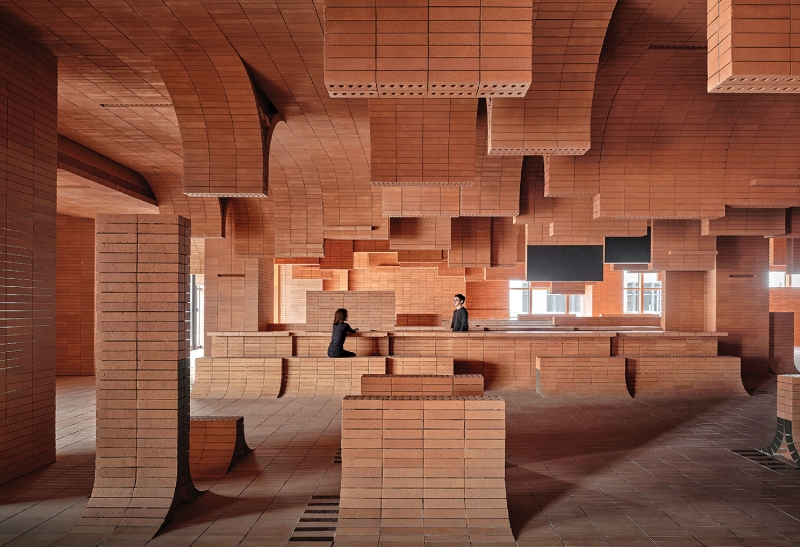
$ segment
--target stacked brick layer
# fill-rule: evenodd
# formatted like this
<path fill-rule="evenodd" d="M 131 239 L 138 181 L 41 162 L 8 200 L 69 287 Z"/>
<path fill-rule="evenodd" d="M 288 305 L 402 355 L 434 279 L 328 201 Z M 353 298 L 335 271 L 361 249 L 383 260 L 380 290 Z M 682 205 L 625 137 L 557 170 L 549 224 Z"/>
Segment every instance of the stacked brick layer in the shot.
<path fill-rule="evenodd" d="M 702 357 L 679 356 L 671 357 L 657 357 L 635 356 L 627 358 L 627 380 L 629 389 L 635 397 L 651 395 L 684 397 L 689 396 L 706 396 L 719 397 L 748 395 L 742 384 L 741 369 L 741 360 L 737 357 L 710 356 Z"/>
<path fill-rule="evenodd" d="M 307 291 L 307 311 L 306 324 L 309 331 L 331 332 L 335 311 L 340 308 L 348 309 L 348 322 L 352 327 L 367 330 L 387 331 L 393 328 L 395 321 L 395 293 L 391 291 L 326 291 L 322 292 L 314 291 Z"/>
<path fill-rule="evenodd" d="M 505 481 L 505 401 L 498 397 L 362 397 L 344 397 L 342 413 L 342 473 L 337 542 L 379 541 L 417 542 L 430 541 L 479 543 L 487 540 L 500 545 L 515 545 L 508 521 Z"/>
<path fill-rule="evenodd" d="M 770 352 L 770 367 L 772 371 L 778 374 L 793 374 L 797 372 L 797 368 L 794 361 L 794 312 L 774 312 L 770 311 L 770 340 L 769 344 Z"/>
<path fill-rule="evenodd" d="M 410 357 L 402 357 L 392 356 L 387 359 L 387 373 L 396 375 L 419 374 L 453 374 L 453 368 L 454 366 L 452 357 L 426 357 L 422 356 Z"/>
<path fill-rule="evenodd" d="M 205 417 L 191 417 L 190 450 L 190 469 L 193 482 L 200 488 L 211 486 L 224 476 L 233 467 L 235 458 L 245 455 L 251 451 L 246 442 L 244 435 L 243 416 L 205 416 Z"/>
<path fill-rule="evenodd" d="M 286 369 L 282 394 L 290 396 L 294 395 L 304 396 L 342 394 L 346 395 L 358 395 L 360 391 L 360 377 L 365 374 L 384 374 L 386 370 L 386 358 L 380 357 L 333 358 L 321 357 L 295 357 L 285 359 Z"/>
<path fill-rule="evenodd" d="M 198 358 L 195 362 L 195 378 L 191 393 L 192 397 L 229 398 L 257 398 L 261 397 L 276 398 L 280 395 L 283 372 L 283 360 L 279 357 L 266 358 L 252 357 L 213 357 L 209 358 Z"/>
<path fill-rule="evenodd" d="M 371 374 L 361 376 L 361 396 L 412 396 L 416 395 L 433 396 L 482 396 L 484 381 L 482 375 L 445 375 L 441 374 L 403 375 L 391 374 L 377 375 Z"/>

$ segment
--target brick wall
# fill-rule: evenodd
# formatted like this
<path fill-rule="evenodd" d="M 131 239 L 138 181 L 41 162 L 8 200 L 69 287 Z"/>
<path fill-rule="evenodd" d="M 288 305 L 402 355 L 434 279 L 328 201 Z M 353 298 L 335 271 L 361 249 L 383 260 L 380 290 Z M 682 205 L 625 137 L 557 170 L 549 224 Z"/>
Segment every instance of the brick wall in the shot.
<path fill-rule="evenodd" d="M 0 289 L 3 293 L 2 330 L 0 345 L 4 361 L 0 364 L 0 484 L 55 461 L 56 259 L 57 73 L 57 60 L 45 50 L 13 34 L 0 23 L 0 170 L 0 208 L 4 222 L 4 236 L 0 242 Z"/>
<path fill-rule="evenodd" d="M 56 375 L 95 375 L 95 221 L 91 218 L 82 218 L 58 214 L 57 220 L 56 313 Z"/>

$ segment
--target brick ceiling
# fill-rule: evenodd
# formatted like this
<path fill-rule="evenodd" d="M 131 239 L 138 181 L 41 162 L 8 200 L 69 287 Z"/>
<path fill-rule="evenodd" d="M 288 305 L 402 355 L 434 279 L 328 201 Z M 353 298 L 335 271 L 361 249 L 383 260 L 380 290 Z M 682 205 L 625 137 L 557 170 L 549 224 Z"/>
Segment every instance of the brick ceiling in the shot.
<path fill-rule="evenodd" d="M 715 219 L 737 208 L 783 208 L 800 206 L 800 101 L 791 91 L 792 63 L 763 63 L 773 87 L 781 83 L 783 93 L 743 92 L 740 75 L 758 78 L 721 33 L 744 28 L 729 12 L 708 19 L 709 2 L 507 0 L 502 9 L 480 5 L 453 8 L 433 0 L 407 11 L 413 3 L 327 0 L 330 20 L 326 21 L 324 1 L 264 0 L 260 2 L 123 0 L 0 0 L 0 15 L 17 32 L 49 47 L 59 59 L 59 134 L 146 178 L 161 213 L 188 215 L 195 237 L 222 237 L 227 225 L 242 237 L 236 248 L 288 258 L 324 256 L 325 240 L 389 239 L 392 217 L 392 242 L 407 248 L 449 248 L 452 227 L 441 220 L 453 217 L 511 217 L 528 227 L 528 243 L 592 242 L 605 235 L 640 235 L 652 219 Z M 88 217 L 93 209 L 119 206 L 119 212 L 153 210 L 152 205 L 92 184 L 71 172 L 59 171 L 60 212 Z M 746 55 L 790 56 L 792 49 L 778 46 Z M 713 25 L 713 59 L 706 46 L 708 25 Z M 432 230 L 430 237 L 410 234 L 410 226 Z"/>

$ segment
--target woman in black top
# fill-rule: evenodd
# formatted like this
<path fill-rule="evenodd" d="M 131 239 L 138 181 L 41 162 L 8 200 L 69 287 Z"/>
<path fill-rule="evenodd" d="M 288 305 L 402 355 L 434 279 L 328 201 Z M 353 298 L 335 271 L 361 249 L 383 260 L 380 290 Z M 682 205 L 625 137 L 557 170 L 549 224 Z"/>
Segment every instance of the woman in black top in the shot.
<path fill-rule="evenodd" d="M 343 349 L 344 344 L 348 333 L 357 333 L 359 329 L 352 329 L 347 322 L 348 311 L 344 308 L 336 310 L 334 320 L 332 331 L 332 340 L 329 346 L 327 353 L 329 357 L 337 358 L 342 357 L 355 357 L 355 353 Z"/>

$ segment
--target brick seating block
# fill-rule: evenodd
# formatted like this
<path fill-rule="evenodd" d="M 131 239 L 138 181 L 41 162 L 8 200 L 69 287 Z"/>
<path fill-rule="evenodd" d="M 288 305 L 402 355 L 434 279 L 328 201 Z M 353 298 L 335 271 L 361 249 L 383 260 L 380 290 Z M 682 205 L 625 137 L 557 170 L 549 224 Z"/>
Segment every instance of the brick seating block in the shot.
<path fill-rule="evenodd" d="M 391 357 L 387 358 L 387 373 L 398 375 L 452 375 L 454 371 L 453 355 L 446 357 Z"/>
<path fill-rule="evenodd" d="M 195 379 L 191 393 L 191 397 L 202 398 L 258 398 L 262 397 L 277 398 L 280 393 L 283 371 L 283 358 L 239 358 L 205 357 L 196 359 L 195 366 Z"/>
<path fill-rule="evenodd" d="M 644 395 L 667 396 L 706 396 L 721 397 L 747 394 L 742 383 L 740 358 L 725 356 L 636 356 L 627 358 L 627 384 L 634 397 Z"/>
<path fill-rule="evenodd" d="M 621 357 L 536 357 L 537 392 L 545 396 L 577 396 L 630 397 L 626 383 L 626 367 L 625 358 Z"/>
<path fill-rule="evenodd" d="M 370 374 L 361 376 L 361 396 L 401 396 L 408 395 L 417 396 L 421 395 L 430 396 L 480 396 L 484 394 L 484 380 L 482 375 L 475 374 L 463 375 L 414 375 Z"/>
<path fill-rule="evenodd" d="M 396 534 L 399 527 L 404 529 L 403 544 L 425 544 L 426 540 L 454 544 L 490 542 L 497 547 L 516 545 L 509 525 L 505 481 L 505 402 L 501 397 L 353 396 L 342 399 L 342 472 L 339 514 L 336 535 L 337 544 L 347 545 L 368 542 L 374 544 Z"/>
<path fill-rule="evenodd" d="M 208 488 L 222 478 L 233 466 L 236 459 L 251 452 L 244 435 L 243 416 L 191 416 L 190 421 L 190 472 L 195 485 L 201 488 Z"/>
<path fill-rule="evenodd" d="M 336 394 L 351 395 L 360 395 L 360 377 L 365 374 L 384 374 L 386 370 L 386 357 L 364 357 L 342 358 L 314 357 L 292 357 L 285 359 L 286 365 L 282 394 L 291 396 L 304 395 L 332 395 Z"/>

